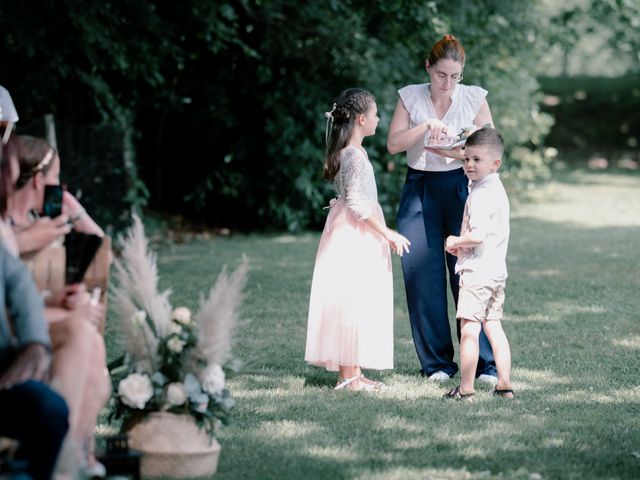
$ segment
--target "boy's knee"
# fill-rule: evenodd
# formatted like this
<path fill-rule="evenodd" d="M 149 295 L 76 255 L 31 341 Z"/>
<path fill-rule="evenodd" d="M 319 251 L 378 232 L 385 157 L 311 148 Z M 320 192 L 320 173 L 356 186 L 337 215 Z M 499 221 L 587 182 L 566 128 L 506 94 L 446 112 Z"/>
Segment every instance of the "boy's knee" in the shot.
<path fill-rule="evenodd" d="M 464 338 L 465 336 L 472 337 L 479 337 L 482 326 L 480 322 L 473 320 L 465 319 L 460 319 L 461 323 L 461 334 Z"/>
<path fill-rule="evenodd" d="M 486 319 L 488 320 L 484 322 L 484 329 L 487 335 L 490 335 L 494 333 L 499 333 L 503 331 L 501 321 L 497 319 Z"/>

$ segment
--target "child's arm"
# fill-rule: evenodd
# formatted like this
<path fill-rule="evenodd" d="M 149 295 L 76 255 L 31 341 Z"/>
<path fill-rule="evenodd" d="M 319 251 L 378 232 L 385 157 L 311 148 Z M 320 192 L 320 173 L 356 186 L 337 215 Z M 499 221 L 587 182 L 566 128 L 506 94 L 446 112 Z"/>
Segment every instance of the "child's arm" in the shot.
<path fill-rule="evenodd" d="M 394 252 L 401 256 L 405 253 L 409 253 L 409 249 L 410 241 L 405 237 L 399 233 L 387 227 L 371 215 L 364 221 L 370 225 L 375 230 L 381 234 L 389 243 Z"/>
<path fill-rule="evenodd" d="M 466 233 L 461 236 L 456 236 L 452 235 L 448 237 L 445 242 L 445 250 L 449 253 L 453 255 L 457 255 L 458 249 L 461 248 L 465 248 L 474 247 L 483 243 L 483 241 L 473 237 L 471 233 Z"/>

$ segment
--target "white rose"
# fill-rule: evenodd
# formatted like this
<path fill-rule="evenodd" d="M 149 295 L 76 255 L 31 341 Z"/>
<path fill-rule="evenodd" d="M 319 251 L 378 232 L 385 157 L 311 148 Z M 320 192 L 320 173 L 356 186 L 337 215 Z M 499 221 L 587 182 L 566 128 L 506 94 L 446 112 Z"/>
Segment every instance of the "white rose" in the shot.
<path fill-rule="evenodd" d="M 141 327 L 144 323 L 146 321 L 147 315 L 145 311 L 144 310 L 140 310 L 133 314 L 133 315 L 131 319 L 132 323 L 137 327 Z"/>
<path fill-rule="evenodd" d="M 189 309 L 185 307 L 179 307 L 174 309 L 172 313 L 172 319 L 177 322 L 185 325 L 191 323 L 191 313 Z"/>
<path fill-rule="evenodd" d="M 180 353 L 183 349 L 186 343 L 186 342 L 175 336 L 172 336 L 167 343 L 167 348 L 171 351 L 175 353 Z"/>
<path fill-rule="evenodd" d="M 151 381 L 147 375 L 136 373 L 134 373 L 129 375 L 121 381 L 118 386 L 118 393 L 123 403 L 130 407 L 138 409 L 144 409 L 145 405 L 153 397 L 153 389 Z"/>
<path fill-rule="evenodd" d="M 180 335 L 182 332 L 182 325 L 176 322 L 172 322 L 170 328 L 170 333 Z"/>
<path fill-rule="evenodd" d="M 167 390 L 167 400 L 170 405 L 175 406 L 183 405 L 187 398 L 186 390 L 183 384 L 178 382 L 175 382 L 168 385 Z"/>
<path fill-rule="evenodd" d="M 225 374 L 221 366 L 217 364 L 213 364 L 205 369 L 202 375 L 202 385 L 204 391 L 210 394 L 220 394 L 225 386 Z"/>

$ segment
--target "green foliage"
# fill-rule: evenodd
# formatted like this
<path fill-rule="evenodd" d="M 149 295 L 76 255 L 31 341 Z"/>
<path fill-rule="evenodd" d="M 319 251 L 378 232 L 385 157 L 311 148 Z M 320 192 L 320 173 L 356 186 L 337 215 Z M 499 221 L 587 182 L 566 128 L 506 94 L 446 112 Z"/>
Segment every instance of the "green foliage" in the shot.
<path fill-rule="evenodd" d="M 546 34 L 548 45 L 548 53 L 542 64 L 543 68 L 539 72 L 543 75 L 560 75 L 564 76 L 582 74 L 587 74 L 598 76 L 609 76 L 630 73 L 638 73 L 640 62 L 640 0 L 572 0 L 564 2 L 555 2 L 551 0 L 544 0 L 545 11 L 550 20 Z"/>
<path fill-rule="evenodd" d="M 536 59 L 531 53 L 539 45 L 541 25 L 535 23 L 537 10 L 526 1 L 516 1 L 510 9 L 501 8 L 501 2 L 485 0 L 460 6 L 442 2 L 355 2 L 299 5 L 294 9 L 284 0 L 255 5 L 253 20 L 260 19 L 260 34 L 246 40 L 259 55 L 259 64 L 245 63 L 237 68 L 250 69 L 241 77 L 256 79 L 253 93 L 263 99 L 262 110 L 265 126 L 252 150 L 245 145 L 228 145 L 233 161 L 226 164 L 217 192 L 237 171 L 258 171 L 258 175 L 243 178 L 236 200 L 257 213 L 258 222 L 268 226 L 297 230 L 320 226 L 325 216 L 321 209 L 332 195 L 331 188 L 320 177 L 323 154 L 324 111 L 329 109 L 333 97 L 346 87 L 361 86 L 376 94 L 381 119 L 376 136 L 364 142 L 376 169 L 381 204 L 389 221 L 393 222 L 404 174 L 404 155 L 393 157 L 386 152 L 388 124 L 398 98 L 395 90 L 407 84 L 428 81 L 423 62 L 431 45 L 445 33 L 452 32 L 461 39 L 469 54 L 464 76 L 472 83 L 485 86 L 490 92 L 489 100 L 496 124 L 504 134 L 509 147 L 524 146 L 538 150 L 551 121 L 537 109 L 538 87 L 533 74 Z M 528 168 L 529 162 L 539 163 L 540 153 L 516 156 L 509 169 Z"/>
<path fill-rule="evenodd" d="M 330 1 L 293 3 L 288 0 L 250 0 L 161 2 L 150 0 L 60 1 L 45 0 L 41 2 L 4 2 L 0 8 L 0 28 L 6 35 L 2 47 L 2 81 L 20 102 L 22 118 L 48 111 L 74 122 L 113 122 L 134 133 L 128 140 L 131 154 L 126 170 L 130 176 L 128 201 L 137 208 L 148 204 L 224 227 L 301 230 L 321 226 L 325 215 L 322 209 L 332 195 L 332 186 L 320 179 L 324 150 L 324 112 L 343 88 L 358 86 L 371 90 L 377 98 L 381 120 L 377 136 L 365 140 L 378 177 L 380 200 L 388 220 L 393 221 L 404 174 L 404 155 L 392 156 L 385 151 L 388 125 L 397 100 L 397 88 L 428 80 L 423 64 L 431 45 L 447 32 L 460 38 L 467 52 L 464 82 L 485 87 L 496 126 L 503 132 L 508 148 L 505 173 L 520 186 L 546 173 L 543 142 L 552 122 L 539 108 L 538 64 L 556 42 L 566 50 L 595 25 L 588 15 L 592 8 L 614 33 L 609 41 L 626 54 L 637 56 L 639 41 L 637 0 L 579 0 L 577 8 L 549 8 L 547 1 L 457 0 Z"/>

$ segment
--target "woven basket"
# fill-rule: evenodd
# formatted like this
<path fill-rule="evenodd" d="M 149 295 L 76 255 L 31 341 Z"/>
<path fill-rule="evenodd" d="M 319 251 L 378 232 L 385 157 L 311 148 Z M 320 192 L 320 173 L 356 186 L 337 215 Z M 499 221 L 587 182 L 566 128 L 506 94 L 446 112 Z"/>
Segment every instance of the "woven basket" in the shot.
<path fill-rule="evenodd" d="M 210 442 L 206 431 L 200 430 L 191 416 L 174 414 L 166 412 L 153 412 L 145 420 L 137 424 L 129 430 L 129 446 L 144 453 L 141 463 L 141 473 L 143 477 L 168 477 L 175 478 L 210 477 L 216 472 L 221 446 L 214 438 Z"/>

